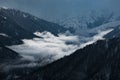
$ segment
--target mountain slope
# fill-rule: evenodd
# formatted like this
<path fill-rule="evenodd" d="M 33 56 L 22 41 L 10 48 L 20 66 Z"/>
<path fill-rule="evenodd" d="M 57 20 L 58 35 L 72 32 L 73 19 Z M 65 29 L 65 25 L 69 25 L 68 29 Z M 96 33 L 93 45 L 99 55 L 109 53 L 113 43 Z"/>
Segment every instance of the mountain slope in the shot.
<path fill-rule="evenodd" d="M 24 29 L 33 33 L 36 31 L 41 31 L 39 32 L 48 31 L 54 34 L 57 34 L 61 32 L 61 33 L 65 31 L 66 29 L 61 26 L 57 25 L 57 24 L 46 21 L 38 18 L 34 16 L 24 12 L 18 10 L 12 9 L 1 9 L 1 12 L 4 13 L 5 16 L 10 18 L 14 20 L 14 22 L 15 22 Z"/>
<path fill-rule="evenodd" d="M 22 44 L 23 42 L 21 40 L 12 38 L 12 37 L 0 35 L 0 46 L 1 44 L 4 45 L 11 45 Z M 0 32 L 0 34 L 1 34 L 1 33 Z"/>
<path fill-rule="evenodd" d="M 21 43 L 21 40 L 24 39 L 31 39 L 35 37 L 37 37 L 37 36 L 33 34 L 33 33 L 37 31 L 41 32 L 48 31 L 54 34 L 55 35 L 60 34 L 58 33 L 63 33 L 67 30 L 61 26 L 58 25 L 50 22 L 48 22 L 44 20 L 38 18 L 27 13 L 22 12 L 18 10 L 12 9 L 8 9 L 0 8 L 0 33 L 6 34 L 7 35 L 11 38 L 14 39 L 13 42 L 10 42 L 16 44 Z M 7 44 L 7 43 L 4 45 L 9 45 L 11 44 Z M 8 41 L 11 39 L 7 39 Z M 1 39 L 0 41 L 2 41 Z M 13 45 L 12 43 L 11 45 Z M 15 43 L 16 42 L 18 43 Z"/>
<path fill-rule="evenodd" d="M 71 55 L 63 58 L 57 61 L 42 68 L 40 68 L 32 73 L 32 74 L 27 77 L 18 80 L 110 80 L 119 80 L 120 78 L 119 79 L 120 73 L 119 75 L 120 68 L 119 64 L 120 56 L 120 38 L 114 38 L 114 39 L 99 41 L 98 42 L 88 46 L 82 49 L 78 50 Z"/>
<path fill-rule="evenodd" d="M 115 14 L 111 12 L 107 12 L 107 13 L 103 11 L 102 13 L 94 11 L 89 11 L 91 12 L 83 15 L 74 16 L 70 16 L 65 18 L 63 18 L 55 22 L 67 28 L 70 28 L 68 27 L 72 28 L 72 31 L 74 31 L 73 34 L 75 32 L 77 35 L 80 34 L 89 29 L 91 29 L 101 26 L 101 25 L 115 21 L 116 21 L 115 16 L 114 18 Z"/>
<path fill-rule="evenodd" d="M 28 31 L 27 31 L 24 29 L 18 24 L 13 20 L 15 18 L 11 18 L 2 11 L 3 10 L 5 9 L 0 9 L 0 33 L 4 33 L 8 35 L 17 39 L 27 38 L 31 38 L 35 36 L 34 35 Z"/>
<path fill-rule="evenodd" d="M 5 74 L 6 76 L 4 69 L 7 65 L 8 67 L 8 63 L 9 65 L 11 62 L 11 64 L 16 62 L 20 60 L 22 57 L 17 53 L 2 45 L 0 45 L 0 78 L 1 80 L 5 78 L 6 77 Z"/>
<path fill-rule="evenodd" d="M 105 36 L 103 37 L 107 38 L 111 38 L 120 37 L 120 26 L 117 26 L 114 30 Z"/>
<path fill-rule="evenodd" d="M 0 46 L 0 63 L 4 63 L 5 61 L 9 61 L 15 59 L 19 59 L 20 58 L 19 54 L 11 50 L 4 46 Z"/>

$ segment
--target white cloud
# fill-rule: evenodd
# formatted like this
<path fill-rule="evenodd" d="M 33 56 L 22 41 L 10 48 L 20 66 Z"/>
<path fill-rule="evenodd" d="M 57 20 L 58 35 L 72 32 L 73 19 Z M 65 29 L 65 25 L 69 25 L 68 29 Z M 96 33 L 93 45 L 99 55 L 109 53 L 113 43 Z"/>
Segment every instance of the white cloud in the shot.
<path fill-rule="evenodd" d="M 92 40 L 89 41 L 85 43 L 80 45 L 80 48 L 84 48 L 86 46 L 94 43 L 99 40 L 103 40 L 104 38 L 103 37 L 107 34 L 113 30 L 114 29 L 110 29 L 103 31 L 99 31 L 97 35 L 93 36 Z"/>
<path fill-rule="evenodd" d="M 107 34 L 113 30 L 114 29 L 107 29 L 109 30 L 99 31 L 95 36 L 91 37 L 86 41 L 88 42 L 84 42 L 82 45 L 80 42 L 82 40 L 79 40 L 78 36 L 68 36 L 61 34 L 58 35 L 58 37 L 48 32 L 44 32 L 40 33 L 41 32 L 35 32 L 34 34 L 40 37 L 42 37 L 42 38 L 26 39 L 23 40 L 24 44 L 20 45 L 16 45 L 10 46 L 8 47 L 15 51 L 19 53 L 24 57 L 22 60 L 31 60 L 31 62 L 39 65 L 44 65 L 49 63 L 57 59 L 61 58 L 66 55 L 70 55 L 72 53 L 76 50 L 82 48 L 84 48 L 86 46 L 94 43 L 98 40 L 103 39 L 103 36 Z M 25 66 L 30 66 L 28 65 L 32 63 L 27 64 L 29 63 L 25 64 L 22 65 L 21 63 L 20 65 Z M 43 60 L 38 64 L 37 60 Z M 73 42 L 69 44 L 65 44 L 68 42 Z M 85 40 L 87 38 L 85 37 L 83 38 L 81 38 Z"/>
<path fill-rule="evenodd" d="M 59 36 L 57 37 L 52 34 L 48 32 L 44 32 L 40 33 L 41 32 L 35 32 L 34 34 L 43 38 L 35 38 L 31 40 L 32 39 L 25 39 L 23 40 L 24 44 L 20 45 L 15 45 L 8 47 L 19 53 L 26 58 L 34 60 L 34 59 L 38 59 L 42 57 L 47 57 L 48 55 L 52 55 L 53 60 L 54 59 L 58 59 L 66 55 L 68 55 L 78 48 L 78 46 L 74 44 L 65 44 L 68 42 L 72 42 L 70 43 L 77 42 L 77 44 L 79 40 L 77 36 L 68 36 L 61 34 L 57 35 Z"/>

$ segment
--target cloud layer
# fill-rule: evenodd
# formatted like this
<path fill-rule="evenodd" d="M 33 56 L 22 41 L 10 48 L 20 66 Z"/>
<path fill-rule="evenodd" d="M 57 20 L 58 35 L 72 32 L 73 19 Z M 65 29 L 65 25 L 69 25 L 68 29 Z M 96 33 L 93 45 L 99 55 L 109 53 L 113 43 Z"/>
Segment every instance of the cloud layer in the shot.
<path fill-rule="evenodd" d="M 21 64 L 13 65 L 8 65 L 8 70 L 9 68 L 20 67 L 29 67 L 42 66 L 52 62 L 56 60 L 65 56 L 65 55 L 69 55 L 78 49 L 83 48 L 86 46 L 94 43 L 98 40 L 104 39 L 103 38 L 103 36 L 107 34 L 113 30 L 114 29 L 108 29 L 103 31 L 99 30 L 95 30 L 94 32 L 98 33 L 92 37 L 82 37 L 80 41 L 80 38 L 77 36 L 70 35 L 68 36 L 61 34 L 59 34 L 57 38 L 57 36 L 55 36 L 49 32 L 45 32 L 39 33 L 41 32 L 35 32 L 34 34 L 42 38 L 26 39 L 23 40 L 24 44 L 18 45 L 9 46 L 9 48 L 17 52 L 22 56 L 23 56 L 23 57 L 20 62 Z M 27 63 L 21 63 L 23 61 L 31 61 Z M 81 42 L 82 40 L 85 41 L 86 39 L 86 42 Z"/>
<path fill-rule="evenodd" d="M 76 50 L 80 48 L 84 48 L 84 47 L 97 41 L 98 40 L 103 39 L 103 36 L 112 31 L 114 29 L 110 29 L 103 31 L 99 31 L 98 34 L 94 35 L 96 36 L 91 37 L 87 38 L 89 37 L 85 37 L 83 38 L 84 40 L 88 38 L 87 42 L 84 42 L 82 45 L 81 42 L 79 39 L 81 39 L 77 36 L 68 36 L 61 34 L 59 34 L 57 38 L 57 36 L 55 36 L 49 32 L 45 32 L 39 33 L 41 32 L 35 32 L 34 34 L 40 37 L 42 37 L 42 38 L 26 39 L 23 40 L 24 44 L 20 45 L 16 45 L 10 46 L 8 47 L 19 53 L 25 58 L 33 61 L 35 60 L 42 59 L 48 59 L 46 58 L 50 59 L 50 58 L 54 60 L 58 59 L 66 55 L 68 55 L 72 53 Z"/>
<path fill-rule="evenodd" d="M 40 33 L 41 32 L 37 32 L 33 34 L 37 34 L 35 35 L 39 36 L 43 38 L 35 38 L 31 40 L 25 39 L 23 40 L 24 44 L 20 45 L 16 45 L 9 47 L 19 53 L 23 56 L 28 59 L 32 59 L 32 60 L 41 58 L 42 56 L 42 58 L 47 56 L 50 55 L 48 56 L 53 56 L 53 59 L 58 59 L 66 55 L 68 55 L 78 48 L 79 47 L 75 44 L 80 42 L 79 41 L 79 40 L 77 36 L 68 36 L 61 34 L 60 33 L 58 37 L 57 37 L 52 34 L 48 32 L 44 32 Z"/>

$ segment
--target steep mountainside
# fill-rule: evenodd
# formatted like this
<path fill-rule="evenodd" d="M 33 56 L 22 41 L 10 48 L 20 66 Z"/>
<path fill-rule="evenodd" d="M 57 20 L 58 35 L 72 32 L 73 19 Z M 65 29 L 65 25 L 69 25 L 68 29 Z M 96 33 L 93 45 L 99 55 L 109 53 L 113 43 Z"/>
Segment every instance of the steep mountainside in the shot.
<path fill-rule="evenodd" d="M 114 30 L 105 36 L 105 38 L 111 38 L 120 37 L 120 26 L 117 26 Z"/>
<path fill-rule="evenodd" d="M 106 12 L 108 13 L 104 12 L 101 12 L 103 13 L 97 12 L 91 11 L 91 12 L 84 15 L 72 16 L 67 17 L 57 21 L 55 22 L 67 28 L 71 27 L 73 31 L 77 34 L 79 34 L 89 29 L 95 28 L 107 23 L 111 22 L 116 21 L 115 14 L 111 12 Z"/>
<path fill-rule="evenodd" d="M 5 62 L 6 60 L 6 63 L 10 61 L 10 60 L 19 59 L 20 59 L 20 58 L 19 54 L 11 50 L 4 46 L 0 46 L 0 64 Z"/>
<path fill-rule="evenodd" d="M 0 35 L 0 44 L 5 45 L 7 44 L 8 45 L 22 44 L 22 41 L 21 40 L 10 37 L 6 36 Z"/>
<path fill-rule="evenodd" d="M 29 75 L 26 77 L 25 75 L 24 78 L 17 80 L 118 80 L 120 79 L 119 75 L 120 77 L 119 71 L 120 73 L 120 67 L 119 63 L 120 57 L 120 38 L 113 38 L 115 39 L 106 40 L 102 40 L 97 42 L 82 49 L 78 50 L 71 55 L 63 58 L 57 61 L 42 68 L 40 68 L 35 71 L 30 75 Z"/>
<path fill-rule="evenodd" d="M 44 20 L 38 18 L 27 13 L 22 12 L 18 10 L 12 9 L 7 9 L 1 8 L 0 11 L 0 33 L 2 33 L 7 35 L 11 38 L 16 40 L 15 41 L 13 40 L 14 41 L 10 43 L 13 43 L 18 42 L 15 44 L 20 43 L 20 40 L 23 39 L 31 39 L 35 37 L 38 37 L 33 34 L 33 33 L 37 31 L 41 32 L 46 31 L 48 31 L 54 34 L 55 35 L 59 34 L 57 33 L 62 33 L 66 31 L 66 29 L 61 26 L 58 25 L 50 22 L 48 22 Z M 5 43 L 7 44 L 5 45 L 11 45 L 9 44 Z M 0 41 L 2 41 L 1 39 Z"/>
<path fill-rule="evenodd" d="M 22 12 L 18 10 L 12 9 L 1 9 L 0 12 L 3 14 L 1 15 L 6 17 L 7 20 L 7 16 L 8 17 L 14 21 L 16 23 L 22 28 L 25 30 L 34 33 L 32 32 L 38 31 L 43 32 L 44 31 L 48 31 L 54 34 L 57 34 L 61 32 L 61 33 L 65 31 L 65 27 L 64 29 L 63 27 L 58 25 L 54 23 L 49 22 L 38 18 L 34 16 L 27 13 Z"/>
<path fill-rule="evenodd" d="M 4 67 L 8 66 L 8 64 L 11 64 L 9 63 L 13 64 L 13 63 L 18 61 L 22 58 L 19 54 L 14 51 L 13 51 L 6 47 L 2 45 L 0 45 L 0 80 L 2 80 L 3 79 L 5 74 L 4 69 Z"/>

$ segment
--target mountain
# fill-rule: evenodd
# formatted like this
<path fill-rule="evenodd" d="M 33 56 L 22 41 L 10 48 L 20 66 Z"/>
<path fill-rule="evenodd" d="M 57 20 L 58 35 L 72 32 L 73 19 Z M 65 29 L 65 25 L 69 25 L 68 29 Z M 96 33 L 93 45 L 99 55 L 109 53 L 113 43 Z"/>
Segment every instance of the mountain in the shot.
<path fill-rule="evenodd" d="M 41 32 L 48 31 L 55 35 L 60 34 L 58 33 L 63 33 L 67 30 L 61 26 L 57 25 L 57 24 L 46 21 L 38 18 L 28 13 L 23 12 L 18 10 L 12 9 L 8 9 L 0 8 L 0 33 L 6 34 L 7 35 L 11 38 L 17 40 L 10 43 L 12 43 L 19 42 L 20 44 L 21 39 L 31 39 L 35 37 L 38 37 L 33 34 L 33 33 L 37 31 Z M 7 42 L 6 45 L 8 45 Z"/>
<path fill-rule="evenodd" d="M 40 19 L 28 13 L 23 12 L 15 9 L 10 9 L 0 8 L 0 80 L 1 80 L 5 77 L 6 79 L 6 75 L 7 75 L 13 71 L 15 71 L 21 73 L 21 74 L 24 73 L 26 74 L 25 70 L 27 70 L 29 73 L 32 67 L 30 67 L 26 68 L 26 65 L 27 66 L 40 63 L 42 62 L 42 58 L 40 55 L 40 60 L 36 61 L 27 60 L 21 56 L 21 54 L 9 48 L 8 47 L 8 46 L 17 45 L 22 45 L 24 43 L 23 40 L 24 39 L 30 39 L 32 40 L 34 38 L 43 38 L 38 36 L 37 36 L 33 33 L 38 32 L 42 32 L 47 31 L 51 33 L 57 37 L 58 34 L 66 32 L 67 29 L 57 24 Z M 17 67 L 20 66 L 20 68 Z M 25 67 L 21 67 L 24 66 L 25 66 Z M 36 66 L 35 67 L 36 69 Z"/>
<path fill-rule="evenodd" d="M 111 21 L 113 14 L 106 16 L 108 17 L 101 15 L 103 16 L 92 18 L 94 17 L 88 18 L 91 19 L 87 21 L 81 18 L 81 17 L 74 21 L 66 22 L 65 23 L 64 27 L 61 26 L 38 18 L 28 13 L 13 9 L 7 9 L 1 8 L 0 11 L 0 63 L 1 61 L 0 70 L 0 79 L 3 80 L 100 80 L 105 80 L 109 79 L 113 80 L 117 79 L 119 80 L 119 70 L 120 42 L 120 38 L 116 38 L 120 36 L 120 21 Z M 112 31 L 103 37 L 107 39 L 105 40 L 101 40 L 94 43 L 78 50 L 69 56 L 66 56 L 50 64 L 47 64 L 52 61 L 52 57 L 55 55 L 56 56 L 58 55 L 53 53 L 67 52 L 62 55 L 66 55 L 66 53 L 70 51 L 71 53 L 70 49 L 74 49 L 72 47 L 76 46 L 75 48 L 79 47 L 80 41 L 84 43 L 90 41 L 90 43 L 94 41 L 91 40 L 101 39 L 107 30 L 108 30 Z M 68 37 L 70 36 L 58 35 L 60 33 L 64 33 L 68 30 L 69 30 L 73 32 L 72 36 L 75 33 L 75 38 L 76 44 L 73 44 L 69 42 L 74 36 Z M 19 55 L 23 55 L 19 52 L 17 54 L 17 50 L 23 52 L 21 51 L 26 51 L 22 54 L 27 54 L 22 57 Z M 17 46 L 13 47 L 16 51 L 16 52 L 10 49 L 8 49 L 15 44 Z M 42 51 L 45 56 L 46 57 L 41 57 L 41 55 L 35 55 L 34 52 L 38 54 L 42 54 Z M 47 66 L 40 67 L 41 62 L 42 63 Z M 39 36 L 35 35 L 35 32 L 40 35 L 42 36 Z M 49 55 L 51 53 L 48 51 L 52 51 L 53 55 Z M 79 42 L 78 38 L 79 36 L 80 40 Z M 44 53 L 50 53 L 47 55 Z M 83 23 L 80 22 L 83 20 Z M 103 32 L 103 34 L 99 34 Z M 68 44 L 66 41 L 68 40 Z M 68 25 L 65 24 L 68 23 Z M 113 38 L 115 39 L 110 39 Z M 43 45 L 38 45 L 41 44 Z"/>
<path fill-rule="evenodd" d="M 118 26 L 111 32 L 104 36 L 106 38 L 111 38 L 120 37 L 120 25 Z"/>
<path fill-rule="evenodd" d="M 23 12 L 18 10 L 12 9 L 1 9 L 1 12 L 3 12 L 5 17 L 7 18 L 8 17 L 12 19 L 20 26 L 24 29 L 31 32 L 40 31 L 40 32 L 47 31 L 48 31 L 54 34 L 57 34 L 61 32 L 61 33 L 65 31 L 65 27 L 64 29 L 63 27 L 51 22 L 46 21 L 42 19 L 40 19 L 28 13 Z"/>
<path fill-rule="evenodd" d="M 10 60 L 19 59 L 21 58 L 19 54 L 15 52 L 4 46 L 0 46 L 0 64 L 6 62 L 6 63 L 10 61 Z"/>
<path fill-rule="evenodd" d="M 10 38 L 18 40 L 19 38 L 19 40 L 25 38 L 32 38 L 35 36 L 33 34 L 28 31 L 27 31 L 22 28 L 20 27 L 22 26 L 20 26 L 12 19 L 7 16 L 2 10 L 3 10 L 5 9 L 0 9 L 0 33 L 3 34 L 9 35 L 6 37 L 11 37 Z M 6 39 L 9 40 L 11 39 Z M 2 41 L 1 39 L 0 41 Z M 5 37 L 7 36 L 4 36 Z M 7 44 L 6 43 L 6 45 L 7 45 Z M 3 35 L 2 35 L 2 36 L 3 36 Z"/>
<path fill-rule="evenodd" d="M 21 40 L 13 38 L 8 36 L 4 36 L 3 33 L 0 33 L 0 44 L 5 45 L 11 45 L 22 44 L 23 42 Z M 1 34 L 2 34 L 2 35 L 1 36 Z"/>
<path fill-rule="evenodd" d="M 115 39 L 103 40 L 97 41 L 96 43 L 89 45 L 86 47 L 82 49 L 80 49 L 74 52 L 72 55 L 68 56 L 65 57 L 46 66 L 40 68 L 31 73 L 31 74 L 23 76 L 22 77 L 21 79 L 15 79 L 18 80 L 118 80 L 120 79 L 119 75 L 120 76 L 119 72 L 120 70 L 119 59 L 120 61 L 120 38 L 113 38 Z"/>
<path fill-rule="evenodd" d="M 2 80 L 5 76 L 6 75 L 5 72 L 4 68 L 7 66 L 9 65 L 7 64 L 12 64 L 16 62 L 17 61 L 18 61 L 22 58 L 19 54 L 14 51 L 13 51 L 10 49 L 2 45 L 0 45 L 0 79 Z"/>
<path fill-rule="evenodd" d="M 72 16 L 64 18 L 60 20 L 58 20 L 55 22 L 67 28 L 72 28 L 72 32 L 78 34 L 76 35 L 80 34 L 89 29 L 92 29 L 98 27 L 107 23 L 109 23 L 115 21 L 116 21 L 115 14 L 111 12 L 106 12 L 108 13 L 104 12 L 100 13 L 100 12 L 91 11 L 90 13 L 83 15 L 76 16 L 70 17 Z"/>

